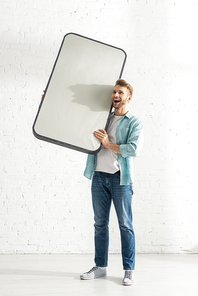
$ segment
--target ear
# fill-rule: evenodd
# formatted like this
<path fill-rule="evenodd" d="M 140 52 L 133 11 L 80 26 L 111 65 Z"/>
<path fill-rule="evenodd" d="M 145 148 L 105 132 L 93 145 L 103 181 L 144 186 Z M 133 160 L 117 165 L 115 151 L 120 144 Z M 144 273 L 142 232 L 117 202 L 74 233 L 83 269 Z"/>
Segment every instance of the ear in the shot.
<path fill-rule="evenodd" d="M 127 101 L 128 103 L 132 100 L 132 96 L 128 96 Z"/>

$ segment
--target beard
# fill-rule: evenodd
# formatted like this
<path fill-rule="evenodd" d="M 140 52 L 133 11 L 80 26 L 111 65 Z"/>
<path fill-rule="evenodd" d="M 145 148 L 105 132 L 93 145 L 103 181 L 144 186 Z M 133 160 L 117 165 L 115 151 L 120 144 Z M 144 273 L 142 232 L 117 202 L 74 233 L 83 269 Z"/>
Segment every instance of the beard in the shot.
<path fill-rule="evenodd" d="M 118 104 L 113 103 L 113 105 L 114 109 L 118 109 L 122 107 L 124 104 L 125 103 L 121 102 Z"/>

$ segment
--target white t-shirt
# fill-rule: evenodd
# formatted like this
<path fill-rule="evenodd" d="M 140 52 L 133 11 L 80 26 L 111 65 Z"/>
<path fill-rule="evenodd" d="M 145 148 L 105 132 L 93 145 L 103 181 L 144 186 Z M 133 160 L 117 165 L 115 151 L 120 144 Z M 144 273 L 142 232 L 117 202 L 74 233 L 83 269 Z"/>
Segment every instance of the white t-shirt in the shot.
<path fill-rule="evenodd" d="M 106 148 L 102 145 L 101 149 L 97 155 L 97 158 L 96 171 L 99 171 L 108 173 L 113 174 L 118 171 L 120 170 L 118 160 L 117 153 L 112 151 L 111 150 Z M 116 130 L 118 122 L 124 117 L 122 116 L 117 116 L 113 114 L 111 116 L 110 123 L 107 130 L 107 133 L 109 137 L 110 142 L 116 144 Z"/>

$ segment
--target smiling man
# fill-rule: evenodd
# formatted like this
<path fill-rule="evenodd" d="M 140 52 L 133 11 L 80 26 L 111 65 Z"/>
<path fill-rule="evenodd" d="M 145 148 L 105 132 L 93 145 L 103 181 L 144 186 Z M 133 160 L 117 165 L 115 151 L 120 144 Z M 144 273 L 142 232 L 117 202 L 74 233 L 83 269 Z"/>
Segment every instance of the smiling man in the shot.
<path fill-rule="evenodd" d="M 142 145 L 142 124 L 141 120 L 131 114 L 127 109 L 127 104 L 131 101 L 133 92 L 132 86 L 123 79 L 118 79 L 114 88 L 111 98 L 114 109 L 114 112 L 111 114 L 110 121 L 107 131 L 101 129 L 93 134 L 102 142 L 102 147 L 98 154 L 94 155 L 88 155 L 87 162 L 84 174 L 86 178 L 92 179 L 92 200 L 94 213 L 95 227 L 95 266 L 89 271 L 82 274 L 80 278 L 84 280 L 97 278 L 107 276 L 106 268 L 108 264 L 109 230 L 109 218 L 111 203 L 113 202 L 117 215 L 121 237 L 122 263 L 123 261 L 124 276 L 122 284 L 127 286 L 134 284 L 135 252 L 135 236 L 132 223 L 133 167 L 134 158 L 138 155 Z"/>

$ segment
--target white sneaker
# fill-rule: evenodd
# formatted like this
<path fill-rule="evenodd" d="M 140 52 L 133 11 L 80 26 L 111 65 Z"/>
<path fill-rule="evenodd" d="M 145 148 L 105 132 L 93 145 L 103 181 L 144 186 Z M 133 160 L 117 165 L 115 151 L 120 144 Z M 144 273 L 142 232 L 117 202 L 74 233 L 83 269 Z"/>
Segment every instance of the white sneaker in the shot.
<path fill-rule="evenodd" d="M 105 277 L 107 273 L 106 272 L 106 268 L 102 269 L 98 267 L 93 267 L 90 271 L 86 272 L 81 275 L 80 274 L 80 278 L 83 280 L 86 280 L 93 279 L 101 277 Z"/>
<path fill-rule="evenodd" d="M 124 277 L 122 283 L 124 286 L 130 286 L 134 284 L 134 271 L 128 270 L 129 271 L 125 271 Z"/>

